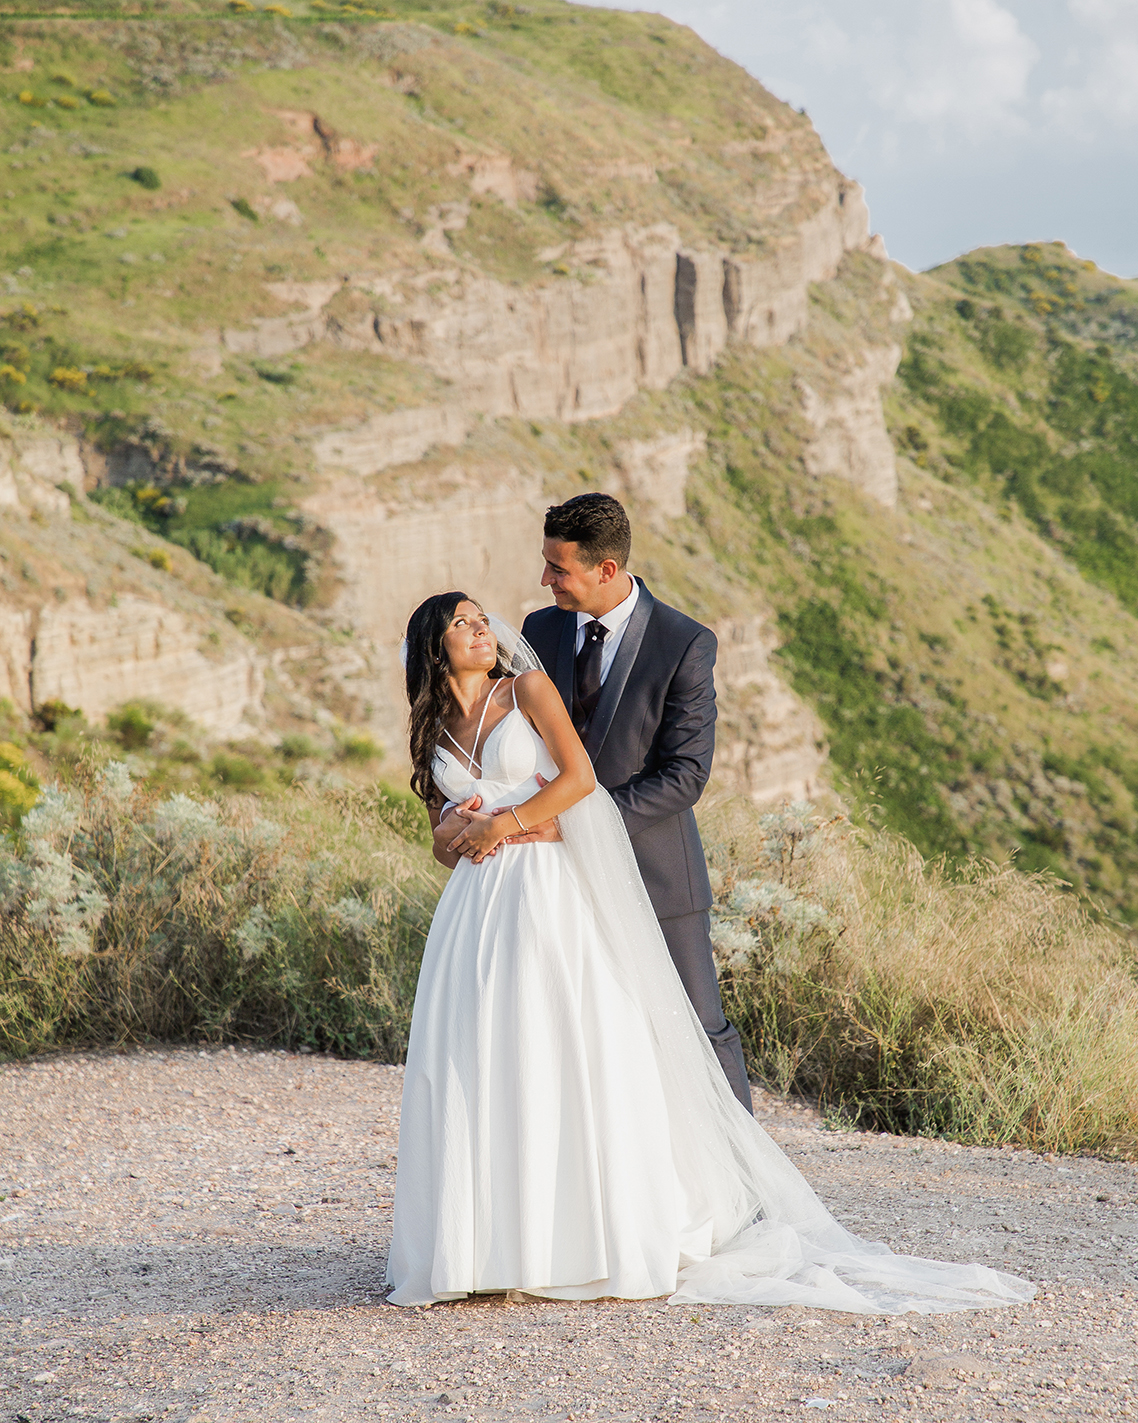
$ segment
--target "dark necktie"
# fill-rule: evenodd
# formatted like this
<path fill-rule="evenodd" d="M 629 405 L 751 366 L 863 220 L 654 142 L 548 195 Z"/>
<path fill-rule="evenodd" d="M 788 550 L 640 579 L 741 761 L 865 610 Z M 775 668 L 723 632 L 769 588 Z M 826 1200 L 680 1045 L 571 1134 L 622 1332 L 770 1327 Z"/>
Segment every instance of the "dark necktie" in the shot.
<path fill-rule="evenodd" d="M 603 645 L 608 629 L 598 619 L 585 624 L 585 640 L 576 658 L 573 709 L 573 722 L 580 735 L 584 734 L 600 696 L 602 655 Z"/>

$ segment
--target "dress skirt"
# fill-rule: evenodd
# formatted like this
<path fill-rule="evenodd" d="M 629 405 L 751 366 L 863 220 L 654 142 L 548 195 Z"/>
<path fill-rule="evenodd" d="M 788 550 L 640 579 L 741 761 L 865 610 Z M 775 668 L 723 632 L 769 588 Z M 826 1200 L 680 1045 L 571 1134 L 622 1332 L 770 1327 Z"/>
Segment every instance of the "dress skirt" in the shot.
<path fill-rule="evenodd" d="M 394 1239 L 389 1266 L 393 1303 L 414 1304 L 514 1288 L 555 1298 L 654 1297 L 674 1291 L 685 1229 L 663 1091 L 643 1018 L 595 951 L 597 928 L 563 843 L 510 846 L 483 863 L 459 862 L 442 897 L 426 944 L 413 1016 L 402 1106 Z"/>

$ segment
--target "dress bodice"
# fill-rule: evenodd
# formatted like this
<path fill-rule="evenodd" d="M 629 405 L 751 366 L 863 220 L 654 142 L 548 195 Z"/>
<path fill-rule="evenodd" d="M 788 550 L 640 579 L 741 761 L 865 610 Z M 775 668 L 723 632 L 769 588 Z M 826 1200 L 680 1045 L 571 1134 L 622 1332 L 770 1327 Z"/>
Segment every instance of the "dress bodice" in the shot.
<path fill-rule="evenodd" d="M 540 773 L 548 782 L 560 773 L 544 742 L 516 706 L 494 726 L 484 744 L 481 756 L 481 775 L 477 776 L 460 756 L 441 746 L 437 747 L 432 769 L 436 784 L 449 801 L 463 801 L 473 794 L 482 795 L 484 809 L 517 801 L 519 790 L 526 799 L 538 789 L 533 777 Z"/>

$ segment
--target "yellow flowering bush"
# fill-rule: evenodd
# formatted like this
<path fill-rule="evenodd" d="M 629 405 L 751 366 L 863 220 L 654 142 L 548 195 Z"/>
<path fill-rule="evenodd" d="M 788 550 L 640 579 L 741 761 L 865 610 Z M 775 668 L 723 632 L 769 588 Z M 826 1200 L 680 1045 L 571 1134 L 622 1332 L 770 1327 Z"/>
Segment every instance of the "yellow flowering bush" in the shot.
<path fill-rule="evenodd" d="M 55 368 L 50 377 L 50 381 L 61 390 L 75 392 L 81 392 L 87 390 L 87 373 L 80 368 L 59 366 Z"/>
<path fill-rule="evenodd" d="M 10 828 L 18 824 L 25 813 L 33 808 L 39 797 L 39 782 L 27 764 L 25 754 L 12 742 L 0 741 L 0 824 Z"/>

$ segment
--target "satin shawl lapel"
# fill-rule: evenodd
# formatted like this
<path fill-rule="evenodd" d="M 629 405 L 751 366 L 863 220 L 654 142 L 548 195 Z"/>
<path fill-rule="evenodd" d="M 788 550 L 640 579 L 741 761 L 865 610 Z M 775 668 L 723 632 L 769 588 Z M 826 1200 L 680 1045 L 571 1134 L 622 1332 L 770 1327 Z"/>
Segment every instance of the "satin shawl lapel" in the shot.
<path fill-rule="evenodd" d="M 569 612 L 564 615 L 562 625 L 553 680 L 568 710 L 572 716 L 574 680 L 575 647 L 577 626 L 576 613 Z"/>
<path fill-rule="evenodd" d="M 603 746 L 641 646 L 654 605 L 654 599 L 641 579 L 637 578 L 640 592 L 609 673 L 606 679 L 591 723 L 584 739 L 584 743 L 591 760 L 595 762 Z"/>

